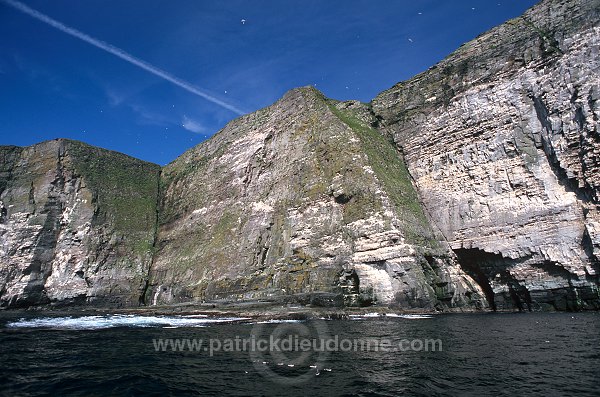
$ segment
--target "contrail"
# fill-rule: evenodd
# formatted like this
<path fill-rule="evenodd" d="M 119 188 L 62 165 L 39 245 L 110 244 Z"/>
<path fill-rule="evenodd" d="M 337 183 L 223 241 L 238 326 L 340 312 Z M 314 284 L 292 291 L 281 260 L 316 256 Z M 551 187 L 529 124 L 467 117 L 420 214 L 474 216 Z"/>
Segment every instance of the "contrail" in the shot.
<path fill-rule="evenodd" d="M 11 7 L 53 27 L 63 32 L 79 39 L 118 57 L 132 64 L 180 87 L 209 101 L 233 112 L 241 116 L 246 113 L 232 105 L 225 102 L 208 94 L 191 84 L 172 75 L 167 72 L 131 55 L 117 47 L 92 37 L 80 31 L 65 25 L 30 7 L 16 0 L 0 0 Z"/>

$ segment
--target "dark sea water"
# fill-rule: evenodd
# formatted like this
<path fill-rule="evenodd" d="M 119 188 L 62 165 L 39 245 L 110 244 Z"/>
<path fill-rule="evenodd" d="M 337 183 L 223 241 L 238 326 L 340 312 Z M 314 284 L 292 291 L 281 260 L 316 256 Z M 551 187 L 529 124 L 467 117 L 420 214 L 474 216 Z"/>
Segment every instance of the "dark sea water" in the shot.
<path fill-rule="evenodd" d="M 213 321 L 205 318 L 112 316 L 91 316 L 0 312 L 0 394 L 9 396 L 28 395 L 86 396 L 103 395 L 123 395 L 346 396 L 451 395 L 463 396 L 502 395 L 551 396 L 556 395 L 600 396 L 600 313 L 459 314 L 409 317 L 371 317 L 348 320 L 256 324 L 249 322 Z M 286 336 L 292 334 L 325 336 L 330 339 L 384 338 L 396 343 L 401 340 L 440 339 L 443 344 L 442 351 L 346 351 L 294 353 L 233 351 L 215 351 L 212 356 L 207 351 L 156 351 L 153 341 L 162 338 L 189 338 L 222 341 L 235 338 Z"/>

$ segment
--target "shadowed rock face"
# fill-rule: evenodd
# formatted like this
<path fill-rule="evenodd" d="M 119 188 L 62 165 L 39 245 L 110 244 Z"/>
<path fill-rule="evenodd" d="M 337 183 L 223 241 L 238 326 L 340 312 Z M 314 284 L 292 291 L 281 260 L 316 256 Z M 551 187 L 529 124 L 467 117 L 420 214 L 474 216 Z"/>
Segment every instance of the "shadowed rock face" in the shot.
<path fill-rule="evenodd" d="M 55 302 L 93 304 L 107 306 L 133 305 L 137 303 L 145 282 L 150 264 L 155 231 L 158 182 L 160 167 L 119 154 L 72 141 L 56 140 L 25 148 L 0 146 L 0 306 L 23 307 Z"/>
<path fill-rule="evenodd" d="M 329 306 L 383 305 L 404 308 L 430 309 L 573 310 L 599 308 L 600 232 L 599 38 L 600 0 L 547 0 L 517 18 L 469 42 L 433 68 L 382 93 L 369 104 L 331 101 L 311 87 L 292 90 L 274 105 L 231 122 L 222 131 L 163 168 L 77 142 L 58 140 L 26 148 L 0 147 L 0 306 L 16 307 L 55 303 L 84 303 L 108 306 L 215 301 L 267 300 Z"/>
<path fill-rule="evenodd" d="M 427 213 L 458 255 L 461 265 L 487 289 L 490 305 L 505 309 L 540 307 L 562 309 L 599 308 L 598 282 L 600 251 L 600 218 L 599 214 L 600 164 L 599 98 L 600 74 L 600 1 L 544 1 L 525 14 L 477 38 L 428 71 L 379 95 L 372 103 L 381 130 L 386 132 L 403 152 Z"/>

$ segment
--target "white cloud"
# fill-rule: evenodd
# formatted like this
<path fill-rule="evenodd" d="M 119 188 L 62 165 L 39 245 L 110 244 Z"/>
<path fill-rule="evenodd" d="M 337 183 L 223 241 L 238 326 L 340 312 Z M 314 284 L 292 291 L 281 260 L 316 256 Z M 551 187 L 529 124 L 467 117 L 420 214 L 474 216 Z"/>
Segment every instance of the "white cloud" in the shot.
<path fill-rule="evenodd" d="M 172 123 L 164 114 L 152 111 L 138 104 L 134 103 L 128 103 L 127 106 L 136 114 L 137 118 L 137 122 L 142 125 L 146 125 L 163 126 L 171 125 Z"/>
<path fill-rule="evenodd" d="M 203 125 L 196 121 L 184 115 L 183 118 L 182 123 L 182 127 L 187 130 L 197 134 L 201 134 L 205 131 L 205 127 Z"/>
<path fill-rule="evenodd" d="M 128 96 L 122 93 L 110 88 L 105 88 L 105 93 L 108 99 L 110 106 L 114 106 L 113 107 L 121 105 L 127 98 Z"/>

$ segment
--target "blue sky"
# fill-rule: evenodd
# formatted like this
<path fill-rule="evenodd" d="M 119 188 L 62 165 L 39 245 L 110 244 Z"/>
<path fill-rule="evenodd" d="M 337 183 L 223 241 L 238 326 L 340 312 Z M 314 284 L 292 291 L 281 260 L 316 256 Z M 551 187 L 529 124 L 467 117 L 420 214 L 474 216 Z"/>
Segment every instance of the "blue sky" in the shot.
<path fill-rule="evenodd" d="M 293 87 L 314 85 L 329 97 L 342 100 L 355 99 L 367 102 L 381 91 L 430 67 L 465 42 L 494 26 L 520 14 L 537 2 L 530 0 L 342 0 L 254 0 L 250 1 L 160 0 L 61 0 L 43 1 L 23 0 L 24 4 L 67 26 L 117 48 L 229 106 L 248 112 L 267 106 Z M 0 0 L 0 144 L 22 146 L 60 137 L 75 139 L 164 165 L 191 147 L 208 138 L 235 117 L 236 113 L 165 79 L 19 11 Z"/>

